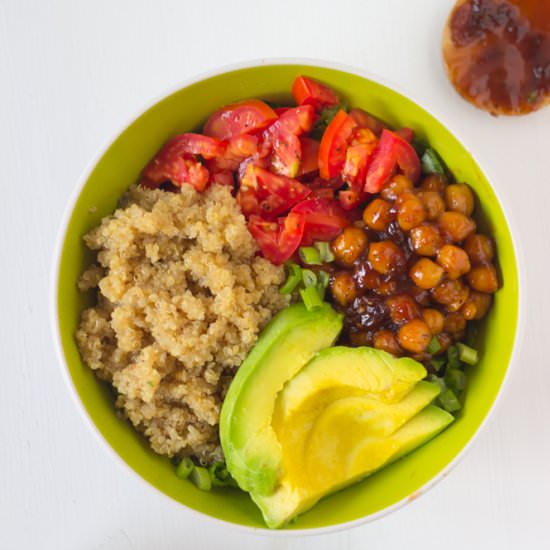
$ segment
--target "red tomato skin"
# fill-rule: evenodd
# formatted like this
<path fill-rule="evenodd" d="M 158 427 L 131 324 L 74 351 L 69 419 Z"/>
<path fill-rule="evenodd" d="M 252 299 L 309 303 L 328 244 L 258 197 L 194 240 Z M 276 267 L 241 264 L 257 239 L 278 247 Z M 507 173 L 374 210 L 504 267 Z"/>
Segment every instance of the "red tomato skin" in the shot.
<path fill-rule="evenodd" d="M 298 175 L 302 175 L 309 174 L 318 170 L 318 153 L 320 144 L 318 141 L 308 137 L 301 137 L 300 140 L 302 156 Z"/>
<path fill-rule="evenodd" d="M 339 99 L 335 92 L 328 87 L 316 81 L 304 76 L 300 75 L 294 80 L 292 87 L 292 94 L 295 100 L 298 105 L 304 105 L 308 104 L 313 106 L 317 111 L 327 106 L 338 105 Z"/>
<path fill-rule="evenodd" d="M 291 210 L 291 213 L 303 215 L 305 220 L 305 226 L 301 245 L 311 245 L 316 241 L 329 241 L 336 237 L 342 230 L 350 224 L 348 217 L 336 200 L 328 198 L 318 197 L 313 197 L 302 201 Z"/>
<path fill-rule="evenodd" d="M 151 189 L 155 189 L 165 182 L 168 181 L 180 188 L 185 183 L 192 185 L 196 190 L 201 191 L 205 189 L 209 179 L 209 173 L 206 167 L 199 162 L 191 155 L 171 156 L 162 151 L 144 168 L 140 184 Z"/>
<path fill-rule="evenodd" d="M 249 216 L 248 224 L 248 228 L 250 232 L 255 239 L 264 257 L 276 265 L 282 264 L 292 256 L 299 246 L 302 239 L 305 223 L 304 217 L 298 214 L 290 213 L 287 217 L 279 219 L 277 222 L 269 222 L 256 215 Z"/>
<path fill-rule="evenodd" d="M 158 154 L 163 154 L 171 156 L 180 156 L 184 154 L 200 155 L 206 159 L 211 159 L 222 155 L 224 151 L 224 147 L 220 141 L 215 138 L 193 133 L 185 133 L 176 136 L 169 141 L 161 150 Z"/>
<path fill-rule="evenodd" d="M 381 121 L 369 113 L 363 110 L 358 108 L 354 108 L 349 111 L 349 115 L 356 123 L 360 128 L 367 128 L 371 130 L 376 136 L 380 136 L 384 128 L 386 128 L 385 124 Z"/>
<path fill-rule="evenodd" d="M 396 130 L 395 133 L 396 134 L 406 140 L 407 142 L 411 143 L 414 137 L 414 132 L 411 128 L 405 127 L 403 127 Z"/>
<path fill-rule="evenodd" d="M 338 175 L 344 166 L 347 146 L 354 130 L 357 126 L 355 122 L 349 117 L 345 111 L 340 110 L 331 121 L 325 131 L 322 137 L 319 150 L 319 168 L 320 176 L 324 179 L 330 179 Z"/>
<path fill-rule="evenodd" d="M 398 166 L 408 178 L 415 183 L 418 179 L 420 175 L 420 161 L 413 147 L 404 139 L 395 133 L 388 130 L 384 130 L 377 148 L 373 154 L 373 159 L 369 166 L 367 173 L 364 191 L 370 193 L 375 193 L 379 192 L 381 188 Z"/>
<path fill-rule="evenodd" d="M 256 99 L 250 99 L 225 106 L 220 109 L 211 115 L 205 124 L 203 130 L 203 134 L 222 140 L 227 140 L 245 134 L 249 134 L 257 130 L 264 128 L 278 118 L 277 114 L 263 101 Z"/>

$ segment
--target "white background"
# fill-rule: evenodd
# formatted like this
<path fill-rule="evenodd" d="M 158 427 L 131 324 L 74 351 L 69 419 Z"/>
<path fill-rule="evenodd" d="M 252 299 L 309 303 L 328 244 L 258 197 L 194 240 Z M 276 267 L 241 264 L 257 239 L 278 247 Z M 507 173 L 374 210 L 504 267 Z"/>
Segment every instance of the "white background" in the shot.
<path fill-rule="evenodd" d="M 550 300 L 548 295 L 550 179 L 550 109 L 519 119 L 495 119 L 469 106 L 454 93 L 444 75 L 439 54 L 442 25 L 451 6 L 451 0 L 276 1 L 153 1 L 139 0 L 50 1 L 0 0 L 0 180 L 1 184 L 0 349 L 0 549 L 168 549 L 177 548 L 240 549 L 446 549 L 550 549 L 550 377 L 548 355 Z M 115 463 L 86 427 L 68 395 L 51 342 L 47 298 L 53 246 L 63 209 L 84 167 L 102 144 L 154 97 L 192 75 L 240 60 L 280 56 L 305 56 L 355 65 L 399 84 L 453 128 L 478 155 L 508 208 L 519 234 L 526 299 L 525 337 L 506 394 L 486 430 L 454 472 L 426 495 L 390 517 L 351 531 L 313 538 L 274 539 L 249 536 L 190 515 L 183 507 L 161 496 Z"/>

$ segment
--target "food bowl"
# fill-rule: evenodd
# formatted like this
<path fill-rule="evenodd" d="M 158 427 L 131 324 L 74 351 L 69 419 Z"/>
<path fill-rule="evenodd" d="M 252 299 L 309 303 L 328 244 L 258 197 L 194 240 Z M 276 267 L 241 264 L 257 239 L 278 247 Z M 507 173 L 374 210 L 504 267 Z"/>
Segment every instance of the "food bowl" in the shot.
<path fill-rule="evenodd" d="M 429 443 L 362 482 L 324 499 L 282 532 L 317 533 L 355 525 L 375 519 L 413 499 L 444 476 L 478 434 L 502 389 L 510 364 L 519 326 L 519 277 L 514 240 L 496 192 L 471 154 L 443 125 L 424 109 L 400 93 L 352 69 L 307 63 L 273 62 L 257 63 L 219 71 L 192 81 L 154 103 L 124 129 L 100 154 L 83 176 L 70 203 L 61 229 L 52 280 L 52 321 L 54 336 L 69 387 L 90 425 L 119 459 L 153 487 L 188 508 L 231 525 L 267 532 L 259 511 L 246 493 L 233 489 L 219 489 L 204 493 L 190 483 L 177 478 L 170 460 L 155 454 L 141 435 L 115 413 L 113 391 L 107 384 L 101 383 L 81 360 L 74 336 L 82 309 L 90 305 L 92 297 L 79 292 L 75 281 L 92 259 L 81 237 L 114 210 L 121 195 L 138 177 L 145 164 L 171 135 L 200 127 L 210 113 L 220 106 L 237 100 L 252 97 L 278 101 L 291 99 L 288 93 L 296 74 L 305 74 L 326 83 L 354 106 L 365 109 L 395 127 L 409 126 L 437 150 L 457 179 L 468 182 L 475 191 L 478 203 L 477 220 L 482 231 L 493 236 L 497 244 L 499 267 L 504 284 L 497 294 L 494 306 L 480 328 L 476 345 L 481 357 L 479 364 L 470 368 L 465 404 L 456 422 Z"/>

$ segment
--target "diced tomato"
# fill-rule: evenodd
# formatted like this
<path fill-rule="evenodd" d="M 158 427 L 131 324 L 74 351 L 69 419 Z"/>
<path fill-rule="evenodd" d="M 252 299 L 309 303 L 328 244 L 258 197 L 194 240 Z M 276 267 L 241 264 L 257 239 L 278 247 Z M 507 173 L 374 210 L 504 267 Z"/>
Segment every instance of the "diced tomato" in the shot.
<path fill-rule="evenodd" d="M 267 221 L 256 215 L 251 215 L 248 221 L 248 228 L 250 232 L 255 239 L 264 257 L 273 263 L 278 265 L 283 263 L 291 257 L 297 249 L 302 239 L 305 223 L 304 217 L 300 214 L 290 213 L 289 215 L 276 222 Z"/>
<path fill-rule="evenodd" d="M 333 90 L 307 77 L 299 75 L 294 81 L 292 87 L 292 94 L 297 104 L 302 105 L 308 104 L 313 106 L 317 111 L 326 106 L 338 105 L 339 99 Z"/>
<path fill-rule="evenodd" d="M 364 193 L 351 190 L 343 190 L 339 192 L 338 198 L 341 206 L 346 210 L 351 210 L 359 205 L 363 201 Z"/>
<path fill-rule="evenodd" d="M 221 185 L 225 185 L 233 187 L 234 185 L 234 181 L 233 172 L 230 170 L 223 170 L 216 172 L 210 172 L 210 182 Z"/>
<path fill-rule="evenodd" d="M 224 157 L 243 159 L 254 155 L 257 153 L 258 145 L 258 137 L 256 136 L 244 134 L 230 139 L 226 142 L 222 142 L 225 146 Z"/>
<path fill-rule="evenodd" d="M 368 166 L 373 152 L 377 146 L 378 140 L 373 132 L 367 128 L 356 128 L 353 132 L 348 149 L 347 147 L 345 162 L 342 171 L 342 179 L 349 184 L 351 190 L 355 192 L 360 200 L 365 181 Z"/>
<path fill-rule="evenodd" d="M 274 133 L 272 143 L 271 167 L 276 174 L 292 178 L 298 175 L 302 156 L 300 140 L 296 135 L 284 130 L 279 130 Z"/>
<path fill-rule="evenodd" d="M 296 135 L 300 135 L 312 131 L 315 116 L 313 107 L 310 105 L 304 105 L 293 108 L 288 108 L 273 125 L 292 133 Z"/>
<path fill-rule="evenodd" d="M 206 187 L 209 177 L 209 172 L 201 163 L 197 161 L 191 156 L 183 156 L 165 159 L 157 157 L 144 169 L 141 185 L 154 189 L 159 187 L 163 183 L 168 181 L 179 187 L 186 183 L 192 185 L 196 190 L 201 191 Z"/>
<path fill-rule="evenodd" d="M 277 114 L 263 101 L 256 99 L 251 99 L 228 105 L 223 107 L 212 115 L 210 117 L 205 124 L 203 130 L 204 134 L 221 140 L 225 140 L 245 134 L 249 134 L 257 130 L 264 128 L 278 118 Z"/>
<path fill-rule="evenodd" d="M 330 188 L 315 188 L 314 190 L 313 188 L 309 197 L 311 198 L 330 199 L 334 199 L 336 191 L 334 189 Z"/>
<path fill-rule="evenodd" d="M 172 156 L 180 156 L 184 154 L 200 155 L 206 159 L 211 159 L 219 156 L 223 154 L 224 148 L 220 141 L 217 139 L 199 134 L 191 133 L 184 133 L 173 138 L 164 146 L 160 153 Z"/>
<path fill-rule="evenodd" d="M 342 229 L 348 226 L 350 222 L 346 214 L 335 199 L 315 197 L 304 200 L 291 209 L 291 214 L 299 214 L 304 216 L 305 222 L 304 233 L 301 244 L 305 245 L 309 245 L 316 241 L 327 241 L 331 240 L 339 234 Z"/>
<path fill-rule="evenodd" d="M 408 142 L 411 143 L 414 137 L 414 132 L 411 128 L 403 127 L 396 130 L 395 133 L 404 139 Z"/>
<path fill-rule="evenodd" d="M 329 179 L 338 175 L 344 166 L 347 146 L 354 130 L 357 126 L 353 119 L 347 115 L 346 111 L 340 110 L 330 122 L 324 133 L 320 144 L 319 153 L 319 164 L 320 176 L 325 179 Z"/>
<path fill-rule="evenodd" d="M 420 161 L 416 152 L 412 146 L 404 139 L 395 133 L 388 130 L 384 130 L 377 148 L 373 154 L 373 158 L 368 168 L 364 190 L 369 193 L 377 193 L 392 174 L 397 167 L 412 181 L 416 182 L 420 175 Z"/>
<path fill-rule="evenodd" d="M 318 170 L 318 153 L 320 145 L 318 141 L 307 137 L 300 137 L 301 151 L 301 162 L 299 171 L 299 175 L 304 175 Z"/>
<path fill-rule="evenodd" d="M 274 218 L 289 211 L 295 205 L 307 197 L 312 192 L 309 188 L 294 179 L 274 174 L 250 161 L 244 168 L 240 177 L 241 186 L 237 194 L 237 199 L 245 215 L 255 214 L 268 218 Z"/>
<path fill-rule="evenodd" d="M 356 108 L 350 110 L 349 115 L 356 123 L 359 127 L 363 128 L 367 128 L 371 130 L 376 136 L 380 136 L 383 130 L 386 126 L 383 122 L 369 113 L 361 109 Z"/>

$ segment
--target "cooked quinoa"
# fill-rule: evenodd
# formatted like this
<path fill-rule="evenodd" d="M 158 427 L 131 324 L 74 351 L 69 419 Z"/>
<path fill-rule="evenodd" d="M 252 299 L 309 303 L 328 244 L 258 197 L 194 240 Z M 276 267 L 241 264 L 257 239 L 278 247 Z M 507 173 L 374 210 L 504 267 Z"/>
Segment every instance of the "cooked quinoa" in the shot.
<path fill-rule="evenodd" d="M 97 305 L 84 311 L 76 337 L 83 359 L 101 378 L 113 384 L 118 394 L 116 403 L 136 428 L 148 438 L 154 451 L 169 456 L 191 455 L 204 462 L 223 459 L 218 434 L 219 413 L 224 395 L 236 370 L 256 341 L 259 332 L 275 313 L 289 303 L 287 298 L 279 295 L 278 288 L 284 278 L 283 269 L 258 256 L 256 243 L 246 228 L 246 222 L 228 188 L 214 185 L 204 193 L 198 193 L 185 184 L 179 194 L 133 187 L 122 198 L 120 208 L 84 237 L 86 245 L 97 252 L 97 262 L 83 273 L 79 282 L 80 290 L 97 290 Z"/>

